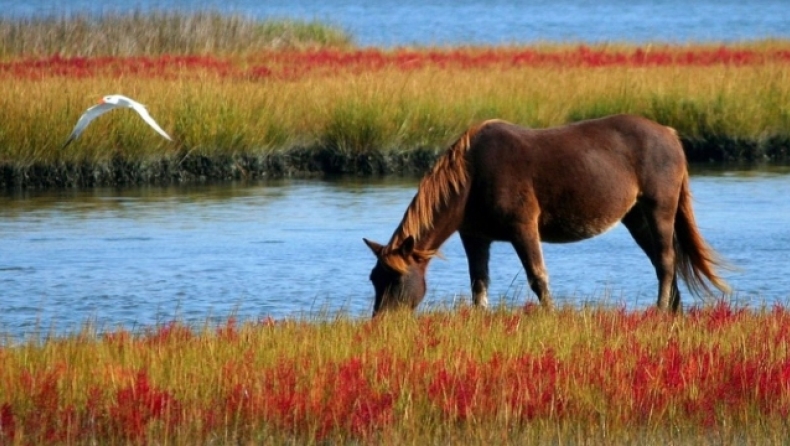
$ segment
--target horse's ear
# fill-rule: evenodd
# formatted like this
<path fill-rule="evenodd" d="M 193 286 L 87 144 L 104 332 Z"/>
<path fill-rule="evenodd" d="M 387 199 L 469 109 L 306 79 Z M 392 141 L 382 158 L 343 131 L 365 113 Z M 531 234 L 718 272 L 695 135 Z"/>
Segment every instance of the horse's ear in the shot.
<path fill-rule="evenodd" d="M 378 258 L 381 254 L 384 248 L 384 246 L 380 244 L 370 240 L 363 238 L 363 240 L 365 243 Z"/>
<path fill-rule="evenodd" d="M 407 258 L 413 253 L 414 249 L 415 242 L 414 237 L 410 235 L 403 241 L 398 249 L 402 257 Z"/>

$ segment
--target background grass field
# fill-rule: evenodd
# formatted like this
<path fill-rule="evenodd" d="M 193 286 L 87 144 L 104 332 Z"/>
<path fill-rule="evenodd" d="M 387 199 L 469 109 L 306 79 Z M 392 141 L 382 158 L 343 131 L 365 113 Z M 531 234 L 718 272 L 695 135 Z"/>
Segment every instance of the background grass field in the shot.
<path fill-rule="evenodd" d="M 245 19 L 204 13 L 195 15 L 163 14 L 61 19 L 0 23 L 0 40 L 7 49 L 0 70 L 4 85 L 0 99 L 0 162 L 6 186 L 21 185 L 18 179 L 39 172 L 53 175 L 108 170 L 113 163 L 130 170 L 190 169 L 210 164 L 217 167 L 198 174 L 216 178 L 309 173 L 393 173 L 417 160 L 416 172 L 469 125 L 484 119 L 497 117 L 532 127 L 552 126 L 615 113 L 637 113 L 676 128 L 683 138 L 690 161 L 787 161 L 790 121 L 787 106 L 790 101 L 790 43 L 777 40 L 720 47 L 707 45 L 629 47 L 624 45 L 475 48 L 404 48 L 385 50 L 355 48 L 343 33 L 316 23 L 255 23 Z M 177 140 L 173 144 L 162 139 L 129 111 L 117 111 L 99 118 L 68 150 L 59 150 L 80 114 L 105 94 L 123 93 L 147 105 L 153 117 Z M 86 44 L 104 29 L 125 29 L 130 42 L 119 47 Z M 59 33 L 72 36 L 69 40 L 51 37 Z"/>

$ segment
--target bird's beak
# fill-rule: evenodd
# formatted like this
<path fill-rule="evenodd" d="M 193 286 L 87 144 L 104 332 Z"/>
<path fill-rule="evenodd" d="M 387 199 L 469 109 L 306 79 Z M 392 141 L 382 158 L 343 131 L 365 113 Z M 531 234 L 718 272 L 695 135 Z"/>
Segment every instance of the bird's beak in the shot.
<path fill-rule="evenodd" d="M 104 104 L 105 102 L 104 98 L 101 98 L 98 102 L 98 104 Z"/>

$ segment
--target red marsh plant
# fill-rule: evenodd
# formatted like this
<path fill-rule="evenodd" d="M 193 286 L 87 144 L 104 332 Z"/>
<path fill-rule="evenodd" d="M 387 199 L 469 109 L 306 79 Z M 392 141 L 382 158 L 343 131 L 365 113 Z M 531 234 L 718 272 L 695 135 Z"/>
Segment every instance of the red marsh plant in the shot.
<path fill-rule="evenodd" d="M 531 67 L 571 68 L 622 67 L 630 68 L 678 66 L 685 67 L 701 67 L 718 65 L 735 66 L 751 66 L 772 63 L 790 64 L 790 50 L 787 46 L 699 47 L 591 47 L 583 45 L 575 47 L 562 47 L 547 49 L 526 47 L 431 49 L 345 49 L 327 48 L 293 51 L 265 51 L 243 57 L 215 55 L 104 56 L 90 57 L 64 57 L 59 54 L 43 57 L 22 57 L 0 63 L 0 75 L 20 79 L 41 79 L 47 77 L 83 78 L 101 76 L 119 77 L 136 76 L 171 79 L 196 75 L 196 71 L 225 78 L 258 79 L 270 78 L 293 80 L 312 75 L 325 75 L 372 73 L 386 69 L 393 69 L 404 72 L 428 68 L 451 69 L 485 69 Z"/>
<path fill-rule="evenodd" d="M 639 311 L 598 308 L 582 309 L 564 308 L 552 313 L 530 307 L 525 311 L 500 308 L 484 313 L 463 307 L 451 312 L 397 313 L 372 320 L 228 322 L 217 328 L 194 329 L 176 322 L 135 334 L 121 330 L 100 335 L 89 331 L 71 336 L 16 344 L 9 341 L 0 351 L 0 444 L 174 443 L 187 444 L 214 442 L 357 442 L 361 443 L 445 441 L 484 442 L 582 441 L 587 442 L 707 443 L 713 438 L 723 441 L 772 442 L 790 435 L 787 419 L 790 414 L 790 313 L 782 307 L 757 310 L 718 304 L 675 317 L 651 310 Z"/>
<path fill-rule="evenodd" d="M 609 66 L 636 67 L 729 65 L 735 66 L 752 65 L 776 62 L 790 64 L 790 48 L 764 48 L 758 47 L 736 48 L 723 46 L 716 48 L 700 47 L 649 47 L 615 48 L 580 46 L 574 47 L 562 47 L 550 49 L 508 47 L 498 48 L 460 48 L 443 50 L 425 49 L 400 49 L 389 51 L 375 49 L 353 50 L 341 50 L 329 48 L 298 52 L 271 52 L 262 59 L 276 67 L 285 67 L 291 74 L 325 71 L 348 70 L 354 72 L 370 72 L 392 67 L 405 71 L 429 67 L 452 69 L 484 69 L 500 67 L 605 67 Z"/>
<path fill-rule="evenodd" d="M 221 78 L 239 74 L 235 63 L 231 60 L 218 58 L 211 56 L 174 56 L 166 55 L 155 57 L 142 56 L 120 57 L 63 57 L 59 54 L 44 58 L 32 58 L 0 63 L 0 75 L 18 79 L 39 80 L 51 77 L 61 77 L 78 79 L 100 77 L 120 78 L 130 76 L 150 78 L 175 79 L 195 75 L 197 71 L 202 75 L 210 74 Z"/>

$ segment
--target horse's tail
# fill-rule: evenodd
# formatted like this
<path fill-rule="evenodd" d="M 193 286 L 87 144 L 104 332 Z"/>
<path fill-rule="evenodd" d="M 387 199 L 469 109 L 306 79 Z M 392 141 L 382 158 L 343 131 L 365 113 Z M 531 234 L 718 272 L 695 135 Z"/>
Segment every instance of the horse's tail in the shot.
<path fill-rule="evenodd" d="M 676 257 L 676 270 L 685 282 L 692 293 L 699 296 L 705 293 L 709 295 L 713 294 L 710 285 L 727 294 L 730 289 L 726 282 L 717 274 L 716 267 L 725 267 L 726 265 L 715 251 L 707 244 L 698 230 L 693 212 L 688 173 L 684 177 L 680 192 L 679 203 L 675 220 L 675 233 L 674 242 Z"/>

